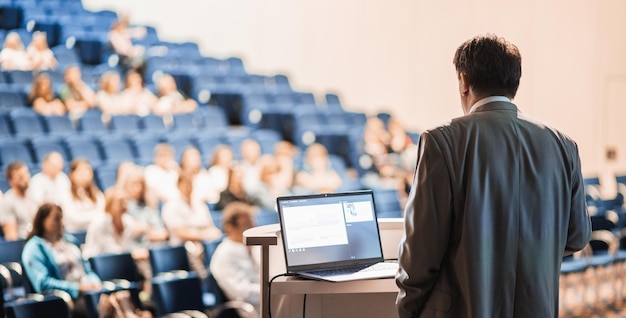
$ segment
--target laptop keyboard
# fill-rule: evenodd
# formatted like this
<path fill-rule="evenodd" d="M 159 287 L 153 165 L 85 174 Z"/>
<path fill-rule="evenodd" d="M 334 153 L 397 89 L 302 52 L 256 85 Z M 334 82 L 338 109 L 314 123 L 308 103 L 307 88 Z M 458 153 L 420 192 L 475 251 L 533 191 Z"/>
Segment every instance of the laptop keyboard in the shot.
<path fill-rule="evenodd" d="M 312 273 L 322 276 L 332 276 L 348 274 L 359 272 L 367 272 L 384 270 L 388 270 L 391 268 L 396 268 L 398 267 L 397 263 L 381 262 L 383 263 L 379 263 L 372 265 L 363 265 L 344 268 L 330 269 L 312 271 Z"/>

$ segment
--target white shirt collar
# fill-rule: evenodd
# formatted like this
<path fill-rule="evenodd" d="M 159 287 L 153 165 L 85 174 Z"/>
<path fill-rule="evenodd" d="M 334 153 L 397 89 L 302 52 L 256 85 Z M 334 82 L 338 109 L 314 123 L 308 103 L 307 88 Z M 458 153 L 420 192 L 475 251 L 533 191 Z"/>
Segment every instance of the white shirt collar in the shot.
<path fill-rule="evenodd" d="M 478 101 L 471 107 L 468 113 L 470 114 L 474 112 L 477 108 L 488 103 L 497 101 L 510 102 L 512 101 L 507 97 L 505 96 L 489 96 Z"/>

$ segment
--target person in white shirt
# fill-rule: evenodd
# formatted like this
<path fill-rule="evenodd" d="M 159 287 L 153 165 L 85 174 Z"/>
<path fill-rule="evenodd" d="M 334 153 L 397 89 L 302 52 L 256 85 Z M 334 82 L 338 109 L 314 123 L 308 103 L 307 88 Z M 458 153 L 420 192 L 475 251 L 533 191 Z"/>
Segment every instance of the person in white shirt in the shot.
<path fill-rule="evenodd" d="M 156 194 L 159 200 L 166 202 L 178 196 L 177 182 L 180 168 L 175 159 L 175 150 L 171 145 L 164 143 L 157 145 L 154 150 L 154 163 L 145 168 L 145 177 L 148 188 Z"/>
<path fill-rule="evenodd" d="M 30 178 L 30 173 L 27 166 L 23 163 L 18 161 L 10 164 L 6 169 L 5 173 L 11 189 L 4 194 L 0 206 L 0 222 L 4 235 L 5 240 L 25 239 L 32 228 L 33 219 L 37 211 L 38 206 L 27 194 Z"/>
<path fill-rule="evenodd" d="M 53 52 L 49 47 L 47 41 L 47 36 L 45 32 L 37 31 L 33 33 L 31 42 L 26 51 L 32 67 L 33 71 L 39 71 L 54 70 L 57 68 L 58 64 Z"/>
<path fill-rule="evenodd" d="M 209 203 L 217 203 L 220 198 L 220 193 L 227 188 L 228 184 L 230 169 L 234 166 L 235 161 L 233 152 L 229 145 L 219 145 L 215 147 L 211 161 L 205 177 L 202 177 L 198 184 L 199 188 L 197 192 L 202 192 L 199 196 Z"/>
<path fill-rule="evenodd" d="M 43 159 L 41 167 L 42 168 L 41 172 L 34 175 L 30 181 L 30 185 L 28 191 L 30 197 L 39 205 L 48 202 L 58 204 L 66 201 L 71 195 L 70 189 L 71 185 L 68 176 L 63 172 L 64 162 L 63 158 L 59 152 L 50 152 Z"/>
<path fill-rule="evenodd" d="M 187 250 L 191 267 L 202 279 L 206 278 L 208 274 L 204 265 L 204 257 L 202 241 L 209 241 L 218 239 L 222 237 L 222 232 L 215 226 L 210 214 L 209 208 L 205 202 L 193 198 L 193 176 L 183 173 L 179 176 L 177 185 L 179 190 L 179 196 L 176 198 L 165 203 L 162 209 L 162 216 L 164 223 L 170 234 L 170 244 L 174 246 L 184 244 Z"/>
<path fill-rule="evenodd" d="M 73 160 L 70 165 L 70 170 L 69 172 L 71 196 L 63 203 L 64 219 L 65 228 L 69 233 L 73 232 L 86 231 L 89 225 L 94 218 L 104 212 L 105 201 L 104 196 L 95 184 L 94 179 L 94 173 L 90 163 L 85 159 L 79 158 Z"/>
<path fill-rule="evenodd" d="M 2 69 L 6 71 L 11 70 L 32 70 L 31 64 L 21 38 L 17 32 L 9 32 L 6 36 L 2 50 L 0 53 L 0 65 Z"/>
<path fill-rule="evenodd" d="M 83 255 L 88 258 L 104 253 L 119 253 L 130 252 L 135 260 L 148 260 L 148 250 L 139 246 L 137 238 L 146 233 L 148 228 L 142 224 L 135 221 L 131 216 L 127 214 L 127 197 L 122 191 L 114 190 L 106 194 L 105 212 L 95 217 L 88 227 L 85 244 L 83 251 Z"/>
<path fill-rule="evenodd" d="M 214 224 L 207 205 L 203 202 L 192 198 L 193 188 L 193 176 L 184 173 L 179 176 L 177 186 L 179 190 L 179 196 L 176 198 L 165 203 L 162 209 L 162 217 L 165 225 L 170 232 L 170 245 L 179 245 L 187 241 L 197 242 L 214 240 L 221 237 L 222 233 Z"/>
<path fill-rule="evenodd" d="M 230 204 L 224 209 L 222 221 L 224 231 L 227 235 L 218 246 L 213 255 L 210 264 L 210 270 L 222 290 L 229 299 L 247 302 L 253 305 L 259 312 L 260 294 L 260 282 L 259 255 L 258 250 L 254 250 L 243 244 L 243 232 L 248 229 L 254 227 L 254 207 L 248 205 L 243 203 L 236 202 Z"/>

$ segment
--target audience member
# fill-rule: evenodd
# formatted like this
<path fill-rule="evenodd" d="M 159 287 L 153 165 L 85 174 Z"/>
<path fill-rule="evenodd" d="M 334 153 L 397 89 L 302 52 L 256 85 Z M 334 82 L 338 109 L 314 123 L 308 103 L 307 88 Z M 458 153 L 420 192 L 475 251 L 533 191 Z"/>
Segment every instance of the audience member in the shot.
<path fill-rule="evenodd" d="M 79 244 L 73 236 L 64 233 L 63 224 L 63 213 L 60 206 L 50 203 L 45 203 L 38 210 L 34 219 L 33 228 L 28 237 L 22 253 L 22 261 L 27 276 L 35 292 L 40 293 L 55 291 L 67 292 L 73 300 L 72 317 L 86 317 L 86 309 L 81 294 L 85 292 L 100 290 L 101 286 L 100 278 L 92 272 L 88 262 L 82 258 Z"/>
<path fill-rule="evenodd" d="M 145 36 L 146 32 L 145 28 L 129 28 L 129 18 L 127 14 L 121 14 L 119 19 L 115 22 L 112 25 L 108 35 L 110 43 L 113 49 L 120 57 L 120 64 L 126 69 L 142 71 L 144 67 L 145 59 L 145 48 L 140 45 L 134 45 L 132 41 L 133 38 L 142 38 Z"/>
<path fill-rule="evenodd" d="M 80 67 L 76 65 L 71 65 L 66 68 L 64 72 L 64 80 L 65 82 L 60 91 L 60 98 L 67 108 L 70 116 L 75 119 L 80 117 L 85 112 L 96 105 L 96 95 L 90 86 L 83 81 Z"/>
<path fill-rule="evenodd" d="M 220 193 L 225 190 L 228 184 L 229 174 L 230 168 L 234 166 L 235 161 L 233 152 L 229 145 L 218 145 L 214 150 L 212 158 L 207 171 L 208 176 L 208 180 L 210 180 L 210 184 L 204 186 L 205 195 L 203 197 L 208 203 L 217 203 L 220 198 Z"/>
<path fill-rule="evenodd" d="M 194 194 L 192 194 L 195 199 L 206 202 L 206 198 L 208 195 L 207 189 L 211 188 L 211 181 L 206 171 L 202 167 L 202 160 L 201 155 L 197 148 L 193 147 L 187 147 L 184 151 L 181 157 L 181 164 L 180 162 L 181 173 L 189 174 L 193 179 Z"/>
<path fill-rule="evenodd" d="M 261 209 L 275 211 L 277 197 L 291 194 L 290 188 L 285 183 L 280 171 L 280 165 L 274 157 L 263 157 L 261 161 L 260 182 L 253 185 L 247 184 L 244 191 L 252 198 L 252 201 L 257 203 Z"/>
<path fill-rule="evenodd" d="M 31 180 L 28 192 L 33 201 L 39 205 L 46 202 L 61 204 L 67 200 L 71 194 L 70 189 L 70 180 L 63 170 L 64 166 L 64 160 L 61 154 L 57 152 L 50 152 L 43 158 L 41 166 L 41 172 L 34 175 Z"/>
<path fill-rule="evenodd" d="M 150 114 L 154 109 L 158 100 L 158 98 L 148 89 L 144 87 L 141 73 L 132 70 L 126 73 L 125 89 L 122 92 L 122 99 L 124 100 L 124 104 L 132 105 L 134 108 L 134 113 L 140 116 L 144 116 Z"/>
<path fill-rule="evenodd" d="M 136 170 L 140 168 L 132 161 L 125 160 L 118 164 L 116 172 L 116 179 L 114 184 L 105 190 L 105 198 L 109 192 L 118 191 L 123 191 L 126 183 L 126 179 Z"/>
<path fill-rule="evenodd" d="M 208 207 L 205 203 L 192 198 L 193 186 L 193 181 L 192 176 L 185 174 L 181 174 L 178 179 L 177 185 L 179 192 L 177 198 L 167 202 L 163 205 L 162 212 L 163 221 L 170 233 L 170 245 L 179 245 L 187 241 L 197 242 L 214 240 L 220 238 L 222 235 L 221 231 L 214 225 Z"/>
<path fill-rule="evenodd" d="M 159 99 L 154 110 L 155 113 L 162 116 L 170 116 L 177 113 L 187 113 L 195 111 L 198 106 L 194 100 L 185 98 L 178 90 L 175 80 L 171 75 L 165 73 L 158 81 L 157 86 L 159 97 Z"/>
<path fill-rule="evenodd" d="M 32 70 L 32 67 L 20 36 L 17 32 L 10 32 L 6 35 L 2 50 L 0 53 L 0 66 L 3 68 L 1 69 L 7 71 L 14 70 Z"/>
<path fill-rule="evenodd" d="M 193 180 L 192 176 L 185 174 L 181 174 L 178 179 L 179 196 L 175 199 L 169 201 L 164 204 L 162 210 L 162 214 L 163 220 L 170 234 L 170 244 L 174 246 L 184 244 L 187 249 L 190 262 L 193 270 L 202 278 L 206 278 L 207 274 L 204 264 L 203 248 L 202 241 L 211 241 L 222 237 L 222 232 L 215 226 L 208 208 L 207 204 L 192 197 L 193 189 Z"/>
<path fill-rule="evenodd" d="M 133 218 L 138 223 L 148 227 L 148 231 L 144 236 L 140 237 L 140 244 L 145 247 L 150 248 L 162 244 L 167 241 L 169 235 L 163 223 L 158 206 L 158 200 L 154 194 L 150 192 L 146 185 L 143 169 L 133 169 L 125 179 L 123 190 L 128 196 L 127 210 L 127 214 Z"/>
<path fill-rule="evenodd" d="M 254 139 L 248 138 L 243 141 L 240 146 L 241 155 L 241 159 L 240 164 L 244 171 L 244 183 L 246 187 L 256 187 L 260 182 L 261 163 L 262 153 L 261 147 L 259 143 Z"/>
<path fill-rule="evenodd" d="M 73 160 L 70 165 L 69 175 L 71 187 L 71 197 L 62 205 L 65 212 L 65 225 L 67 231 L 72 232 L 86 231 L 92 220 L 104 212 L 104 196 L 95 184 L 94 179 L 94 173 L 90 163 L 85 159 L 79 158 Z"/>
<path fill-rule="evenodd" d="M 100 214 L 93 219 L 89 226 L 87 231 L 85 245 L 83 249 L 83 255 L 88 258 L 105 253 L 111 253 L 115 254 L 129 252 L 136 261 L 148 261 L 148 250 L 138 244 L 138 238 L 147 233 L 148 227 L 143 224 L 137 223 L 132 217 L 127 214 L 127 199 L 125 195 L 122 191 L 110 191 L 105 198 L 105 213 Z"/>
<path fill-rule="evenodd" d="M 47 40 L 47 36 L 45 32 L 36 31 L 32 35 L 32 39 L 26 51 L 33 71 L 37 71 L 56 70 L 58 63 L 54 55 L 53 51 L 49 48 Z"/>
<path fill-rule="evenodd" d="M 257 311 L 259 311 L 260 298 L 260 260 L 258 250 L 252 250 L 243 243 L 243 232 L 255 226 L 253 214 L 254 208 L 242 203 L 233 203 L 227 206 L 223 213 L 222 223 L 226 236 L 216 249 L 212 257 L 210 265 L 210 271 L 229 300 L 244 301 L 254 305 Z"/>
<path fill-rule="evenodd" d="M 317 143 L 309 146 L 305 153 L 303 168 L 296 174 L 294 187 L 297 187 L 297 191 L 302 191 L 308 193 L 328 193 L 336 191 L 342 185 L 342 180 L 338 173 L 331 166 L 327 150 L 322 144 Z"/>
<path fill-rule="evenodd" d="M 105 116 L 130 114 L 134 114 L 134 108 L 129 102 L 124 100 L 120 90 L 120 85 L 121 81 L 119 73 L 115 71 L 107 71 L 100 77 L 100 86 L 96 96 L 98 106 Z"/>
<path fill-rule="evenodd" d="M 252 197 L 247 193 L 244 184 L 244 171 L 242 165 L 235 165 L 229 170 L 228 184 L 225 190 L 220 193 L 220 198 L 215 207 L 218 210 L 222 210 L 229 204 L 233 202 L 240 202 L 248 204 L 257 206 L 258 202 Z"/>
<path fill-rule="evenodd" d="M 166 202 L 178 196 L 177 182 L 180 168 L 175 159 L 175 150 L 171 145 L 164 143 L 155 146 L 153 164 L 146 167 L 145 170 L 145 177 L 148 188 L 155 193 L 160 201 Z"/>
<path fill-rule="evenodd" d="M 294 159 L 296 155 L 297 149 L 291 142 L 287 141 L 280 141 L 274 145 L 274 158 L 278 166 L 278 171 L 275 176 L 276 181 L 282 188 L 286 189 L 290 189 L 293 187 L 295 172 L 294 163 Z"/>
<path fill-rule="evenodd" d="M 23 163 L 18 161 L 8 165 L 5 172 L 8 182 L 11 188 L 4 194 L 0 203 L 0 222 L 6 240 L 11 240 L 24 239 L 31 229 L 33 218 L 37 209 L 37 203 L 29 197 L 28 192 L 30 177 L 30 173 L 27 166 Z"/>
<path fill-rule="evenodd" d="M 34 79 L 32 88 L 27 97 L 27 103 L 38 113 L 45 116 L 56 115 L 64 115 L 66 111 L 66 107 L 60 99 L 56 95 L 53 90 L 51 78 L 46 73 L 39 73 Z"/>

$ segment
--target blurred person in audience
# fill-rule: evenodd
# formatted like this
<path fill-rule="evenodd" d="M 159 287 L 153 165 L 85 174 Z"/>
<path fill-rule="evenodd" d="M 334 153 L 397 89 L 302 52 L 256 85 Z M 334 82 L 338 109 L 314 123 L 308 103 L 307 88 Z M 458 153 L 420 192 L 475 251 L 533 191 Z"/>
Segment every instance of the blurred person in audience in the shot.
<path fill-rule="evenodd" d="M 37 210 L 37 202 L 30 197 L 28 191 L 30 179 L 30 173 L 28 167 L 22 162 L 17 161 L 8 165 L 5 171 L 6 178 L 11 188 L 4 194 L 0 204 L 0 222 L 5 240 L 9 240 L 25 239 L 32 227 L 33 218 Z"/>
<path fill-rule="evenodd" d="M 218 210 L 222 210 L 229 204 L 233 202 L 240 202 L 245 203 L 251 205 L 258 206 L 258 203 L 256 199 L 248 194 L 244 185 L 244 168 L 240 165 L 235 165 L 229 170 L 228 184 L 225 190 L 220 193 L 220 198 L 215 207 Z"/>
<path fill-rule="evenodd" d="M 134 45 L 132 41 L 133 38 L 143 38 L 147 32 L 145 28 L 136 27 L 130 28 L 129 18 L 128 14 L 120 14 L 119 19 L 115 22 L 112 25 L 108 35 L 109 41 L 113 49 L 120 57 L 120 63 L 124 68 L 141 72 L 143 72 L 145 61 L 145 47 L 138 45 Z"/>
<path fill-rule="evenodd" d="M 122 99 L 124 100 L 124 104 L 132 105 L 134 108 L 134 113 L 140 116 L 146 116 L 154 111 L 158 98 L 148 89 L 144 87 L 143 82 L 142 75 L 136 71 L 132 70 L 126 73 L 125 88 L 122 92 Z"/>
<path fill-rule="evenodd" d="M 330 193 L 336 191 L 342 185 L 342 180 L 338 173 L 332 167 L 329 158 L 327 150 L 322 144 L 316 143 L 311 145 L 306 149 L 304 161 L 302 170 L 296 172 L 294 187 L 297 187 L 297 191 L 301 191 L 305 193 Z"/>
<path fill-rule="evenodd" d="M 264 156 L 261 160 L 260 182 L 253 185 L 246 184 L 245 191 L 252 199 L 252 201 L 257 203 L 260 208 L 270 211 L 275 211 L 276 199 L 277 197 L 291 194 L 290 187 L 285 183 L 280 171 L 281 167 L 276 158 L 268 156 Z"/>
<path fill-rule="evenodd" d="M 131 216 L 136 222 L 148 227 L 148 231 L 144 235 L 139 238 L 140 244 L 145 247 L 149 248 L 160 245 L 166 242 L 169 235 L 163 223 L 158 206 L 158 199 L 155 194 L 150 191 L 146 185 L 143 168 L 138 167 L 128 172 L 128 176 L 124 180 L 122 191 L 126 193 L 128 201 L 127 206 L 127 215 Z"/>
<path fill-rule="evenodd" d="M 33 80 L 32 90 L 27 94 L 27 103 L 38 113 L 45 116 L 50 116 L 54 115 L 59 116 L 66 114 L 66 107 L 56 94 L 54 93 L 51 78 L 45 73 L 38 74 Z"/>
<path fill-rule="evenodd" d="M 119 73 L 115 71 L 108 71 L 101 75 L 99 89 L 96 95 L 97 105 L 105 116 L 132 114 L 134 113 L 134 106 L 127 101 L 125 101 L 121 93 L 120 88 L 121 81 Z"/>
<path fill-rule="evenodd" d="M 216 249 L 211 259 L 210 270 L 220 287 L 229 300 L 236 301 L 243 301 L 251 304 L 255 306 L 257 312 L 259 311 L 260 297 L 260 264 L 259 250 L 246 246 L 243 242 L 243 232 L 255 226 L 254 216 L 254 208 L 243 203 L 233 203 L 224 208 L 222 220 L 223 228 L 226 236 Z"/>
<path fill-rule="evenodd" d="M 45 32 L 36 31 L 32 34 L 32 38 L 31 42 L 26 50 L 33 71 L 37 71 L 56 70 L 58 63 L 54 55 L 53 51 L 49 48 L 47 40 L 47 36 Z"/>
<path fill-rule="evenodd" d="M 275 176 L 276 182 L 278 182 L 282 188 L 286 189 L 290 189 L 293 187 L 295 172 L 294 161 L 297 151 L 296 147 L 292 143 L 288 141 L 278 141 L 274 146 L 274 158 L 278 166 L 278 171 Z"/>
<path fill-rule="evenodd" d="M 2 50 L 0 52 L 0 65 L 4 71 L 19 70 L 25 71 L 26 70 L 32 70 L 31 64 L 21 38 L 17 32 L 9 32 L 5 38 Z"/>
<path fill-rule="evenodd" d="M 96 106 L 96 95 L 90 86 L 83 81 L 80 67 L 76 65 L 71 65 L 66 68 L 64 72 L 64 84 L 61 88 L 60 93 L 60 98 L 67 108 L 68 111 L 71 118 L 76 119 L 78 118 L 89 109 Z"/>
<path fill-rule="evenodd" d="M 178 197 L 179 193 L 177 185 L 180 168 L 175 159 L 175 150 L 170 144 L 162 143 L 155 146 L 154 153 L 154 163 L 145 168 L 145 177 L 148 188 L 155 193 L 159 200 L 163 202 L 167 202 L 172 199 Z"/>
<path fill-rule="evenodd" d="M 170 245 L 178 245 L 182 244 L 186 241 L 191 241 L 195 242 L 216 240 L 221 237 L 222 233 L 214 224 L 207 205 L 199 200 L 193 200 L 193 177 L 184 173 L 179 176 L 177 184 L 179 194 L 176 199 L 166 202 L 162 209 L 162 216 L 165 224 L 170 233 Z"/>
<path fill-rule="evenodd" d="M 64 160 L 61 154 L 57 152 L 50 152 L 43 158 L 41 166 L 41 172 L 34 175 L 31 180 L 28 192 L 31 198 L 39 205 L 46 202 L 61 204 L 67 200 L 71 194 L 70 190 L 71 186 L 69 178 L 63 170 L 64 166 Z"/>
<path fill-rule="evenodd" d="M 52 203 L 45 203 L 37 210 L 33 224 L 33 228 L 28 237 L 22 253 L 22 262 L 27 276 L 35 292 L 40 293 L 55 291 L 61 291 L 69 294 L 73 300 L 72 317 L 87 317 L 85 304 L 81 295 L 86 292 L 100 290 L 102 286 L 99 277 L 92 271 L 88 262 L 83 259 L 79 244 L 72 235 L 64 234 L 63 213 L 61 207 Z"/>
<path fill-rule="evenodd" d="M 248 138 L 242 142 L 240 146 L 241 156 L 241 160 L 239 163 L 244 171 L 244 183 L 246 187 L 256 187 L 260 182 L 260 175 L 262 163 L 261 160 L 262 156 L 262 152 L 260 144 L 256 140 Z"/>
<path fill-rule="evenodd" d="M 70 165 L 69 176 L 71 187 L 71 197 L 63 204 L 65 227 L 70 232 L 86 231 L 89 225 L 94 218 L 104 213 L 104 208 L 105 202 L 103 193 L 97 187 L 94 180 L 94 173 L 91 165 L 86 159 L 78 158 L 72 161 Z"/>
<path fill-rule="evenodd" d="M 138 245 L 138 238 L 147 233 L 148 227 L 143 224 L 137 223 L 132 217 L 127 214 L 127 197 L 121 189 L 116 189 L 106 194 L 104 213 L 100 214 L 93 219 L 87 230 L 85 245 L 83 248 L 83 255 L 88 258 L 99 254 L 108 253 L 119 254 L 117 253 L 131 252 L 135 260 L 147 260 L 148 256 L 148 250 Z"/>
<path fill-rule="evenodd" d="M 193 189 L 193 177 L 184 173 L 179 176 L 177 184 L 179 191 L 178 197 L 165 203 L 162 209 L 162 218 L 170 234 L 170 244 L 174 246 L 184 244 L 187 250 L 192 269 L 197 272 L 200 277 L 204 279 L 208 274 L 204 265 L 204 249 L 201 241 L 210 241 L 218 239 L 222 237 L 222 233 L 215 225 L 211 217 L 210 211 L 207 204 L 192 197 Z"/>
<path fill-rule="evenodd" d="M 134 170 L 139 169 L 139 168 L 135 163 L 131 161 L 126 160 L 119 163 L 116 172 L 116 178 L 115 183 L 105 190 L 105 198 L 109 192 L 123 190 L 126 182 L 126 178 L 128 178 Z"/>
<path fill-rule="evenodd" d="M 194 147 L 188 147 L 183 152 L 180 164 L 181 172 L 193 176 L 193 183 L 194 193 L 192 194 L 195 199 L 206 202 L 209 194 L 207 190 L 211 188 L 211 181 L 209 178 L 208 174 L 203 168 L 201 155 L 198 149 Z"/>
<path fill-rule="evenodd" d="M 154 109 L 155 113 L 162 116 L 170 116 L 177 113 L 187 113 L 195 111 L 199 105 L 192 99 L 187 99 L 182 93 L 178 91 L 177 85 L 173 77 L 168 74 L 163 74 L 157 83 L 157 87 L 159 99 Z"/>
<path fill-rule="evenodd" d="M 235 161 L 233 152 L 229 145 L 218 145 L 214 150 L 212 158 L 209 164 L 209 167 L 207 171 L 208 179 L 210 181 L 210 185 L 204 188 L 206 192 L 202 199 L 210 203 L 217 203 L 220 198 L 220 193 L 225 190 L 228 184 L 230 168 L 234 166 Z"/>

